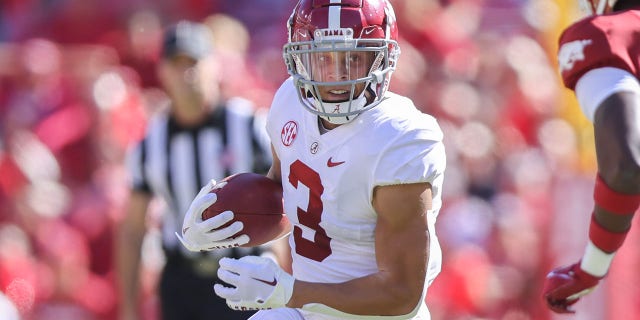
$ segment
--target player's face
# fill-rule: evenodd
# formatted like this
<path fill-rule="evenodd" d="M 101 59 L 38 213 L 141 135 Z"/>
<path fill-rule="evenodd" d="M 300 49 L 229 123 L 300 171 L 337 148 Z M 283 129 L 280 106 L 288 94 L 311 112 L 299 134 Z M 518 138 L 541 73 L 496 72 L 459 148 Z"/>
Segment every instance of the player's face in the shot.
<path fill-rule="evenodd" d="M 310 58 L 311 64 L 311 77 L 314 81 L 325 82 L 336 82 L 352 80 L 365 77 L 369 74 L 370 69 L 374 59 L 374 53 L 363 51 L 343 51 L 339 52 L 320 52 L 312 53 Z M 323 101 L 330 102 L 336 102 L 351 100 L 352 85 L 348 84 L 342 85 L 318 85 L 320 95 Z M 353 98 L 357 97 L 364 89 L 364 83 L 357 83 L 355 87 Z"/>

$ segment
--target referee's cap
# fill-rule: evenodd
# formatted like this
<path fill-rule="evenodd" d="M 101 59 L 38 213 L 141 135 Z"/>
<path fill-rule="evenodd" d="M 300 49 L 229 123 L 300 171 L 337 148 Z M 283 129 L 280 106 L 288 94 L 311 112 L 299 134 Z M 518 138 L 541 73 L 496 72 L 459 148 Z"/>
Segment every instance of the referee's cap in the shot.
<path fill-rule="evenodd" d="M 213 49 L 213 36 L 208 27 L 203 24 L 186 20 L 182 20 L 166 29 L 163 37 L 162 58 L 170 58 L 179 55 L 185 55 L 197 60 L 201 59 L 211 53 Z"/>

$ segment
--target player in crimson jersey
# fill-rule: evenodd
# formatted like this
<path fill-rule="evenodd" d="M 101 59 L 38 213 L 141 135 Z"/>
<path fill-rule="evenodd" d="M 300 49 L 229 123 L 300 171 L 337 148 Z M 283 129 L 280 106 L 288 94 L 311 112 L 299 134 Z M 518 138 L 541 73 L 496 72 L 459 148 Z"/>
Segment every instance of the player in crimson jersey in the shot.
<path fill-rule="evenodd" d="M 560 36 L 559 66 L 566 87 L 574 91 L 584 113 L 594 124 L 595 140 L 598 168 L 594 194 L 595 205 L 589 229 L 589 240 L 581 260 L 573 265 L 553 270 L 548 275 L 545 283 L 544 297 L 551 310 L 560 313 L 574 313 L 570 308 L 578 299 L 591 291 L 606 275 L 616 252 L 622 245 L 631 225 L 633 216 L 640 203 L 640 1 L 636 0 L 583 1 L 583 5 L 592 15 L 572 25 Z"/>
<path fill-rule="evenodd" d="M 228 284 L 215 284 L 214 291 L 235 309 L 262 309 L 251 319 L 430 319 L 424 300 L 427 288 L 441 269 L 441 253 L 434 227 L 441 204 L 442 183 L 446 162 L 441 130 L 434 118 L 419 111 L 410 99 L 388 92 L 388 85 L 399 55 L 395 17 L 390 3 L 385 0 L 299 0 L 289 21 L 289 41 L 283 50 L 290 77 L 275 94 L 267 122 L 274 158 L 268 177 L 282 183 L 285 210 L 294 227 L 288 238 L 292 253 L 292 276 L 268 259 L 256 257 L 221 260 L 218 276 Z M 207 232 L 228 222 L 219 215 L 202 222 L 201 211 L 217 199 L 207 191 L 216 186 L 212 183 L 195 199 L 187 215 L 195 218 L 185 222 L 182 238 L 186 246 L 194 250 L 247 243 L 247 235 L 230 238 L 243 227 L 239 221 L 229 227 Z"/>

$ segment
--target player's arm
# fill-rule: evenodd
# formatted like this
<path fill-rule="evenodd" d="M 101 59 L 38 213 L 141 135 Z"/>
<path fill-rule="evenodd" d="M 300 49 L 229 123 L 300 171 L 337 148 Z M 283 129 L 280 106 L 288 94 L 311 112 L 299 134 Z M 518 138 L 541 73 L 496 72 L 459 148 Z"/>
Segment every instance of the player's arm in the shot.
<path fill-rule="evenodd" d="M 619 81 L 630 81 L 629 90 L 611 92 L 597 107 L 593 118 L 596 153 L 598 164 L 598 175 L 594 192 L 595 205 L 590 230 L 590 244 L 600 257 L 585 256 L 582 265 L 583 269 L 591 274 L 600 277 L 604 276 L 608 270 L 613 254 L 622 244 L 627 233 L 631 227 L 631 222 L 640 202 L 640 87 L 637 80 L 624 71 L 618 69 L 606 71 L 620 73 Z"/>
<path fill-rule="evenodd" d="M 591 242 L 607 253 L 613 253 L 622 243 L 624 236 L 631 226 L 631 220 L 640 200 L 640 109 L 640 84 L 635 76 L 622 69 L 607 67 L 592 70 L 581 77 L 576 87 L 576 95 L 584 112 L 594 124 L 595 144 L 599 171 L 594 192 L 595 205 L 590 235 Z M 586 270 L 597 276 L 603 276 L 608 268 L 608 264 L 604 264 L 601 270 Z"/>
<path fill-rule="evenodd" d="M 140 253 L 143 239 L 146 232 L 146 212 L 151 199 L 149 194 L 142 192 L 133 191 L 130 195 L 126 214 L 123 220 L 118 224 L 116 243 L 116 260 L 117 276 L 121 300 L 120 315 L 120 319 L 125 320 L 131 320 L 138 319 L 139 272 L 141 257 Z"/>
<path fill-rule="evenodd" d="M 429 242 L 426 213 L 431 207 L 432 196 L 430 184 L 426 183 L 409 184 L 377 187 L 374 192 L 373 206 L 378 214 L 378 223 L 375 233 L 376 256 L 379 272 L 341 283 L 313 283 L 296 280 L 270 260 L 252 256 L 244 257 L 238 260 L 226 258 L 220 260 L 219 278 L 230 285 L 217 284 L 213 287 L 217 295 L 225 299 L 230 307 L 238 310 L 278 308 L 286 306 L 330 313 L 334 312 L 338 318 L 341 314 L 337 310 L 347 313 L 365 315 L 408 315 L 416 311 L 421 301 L 425 281 Z"/>
<path fill-rule="evenodd" d="M 580 79 L 576 87 L 576 95 L 585 114 L 594 124 L 595 141 L 598 169 L 594 193 L 595 204 L 589 229 L 589 240 L 582 259 L 577 263 L 571 266 L 554 270 L 549 274 L 545 288 L 545 296 L 550 307 L 557 312 L 573 312 L 568 307 L 593 288 L 607 273 L 617 250 L 621 247 L 630 228 L 632 219 L 640 203 L 640 85 L 635 77 L 626 71 L 610 67 L 591 70 Z"/>
<path fill-rule="evenodd" d="M 276 153 L 274 148 L 272 144 L 271 146 L 272 158 L 272 163 L 270 168 L 266 176 L 275 181 L 281 183 L 281 163 L 279 158 Z"/>
<path fill-rule="evenodd" d="M 324 284 L 296 281 L 291 299 L 287 305 L 291 307 L 301 307 L 309 303 L 320 303 L 347 313 L 365 315 L 402 315 L 411 313 L 420 303 L 425 281 L 429 242 L 426 213 L 431 207 L 431 189 L 429 183 L 417 183 L 376 187 L 374 191 L 373 206 L 378 214 L 377 227 L 375 233 L 376 255 L 379 271 L 368 276 L 337 284 Z"/>

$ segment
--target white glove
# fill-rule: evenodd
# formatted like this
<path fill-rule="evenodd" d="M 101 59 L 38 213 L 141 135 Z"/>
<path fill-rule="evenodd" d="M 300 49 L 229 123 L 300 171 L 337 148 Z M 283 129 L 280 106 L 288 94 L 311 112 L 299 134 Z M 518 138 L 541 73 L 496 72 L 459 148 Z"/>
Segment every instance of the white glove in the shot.
<path fill-rule="evenodd" d="M 206 220 L 202 220 L 202 212 L 217 201 L 217 195 L 210 191 L 224 187 L 227 182 L 219 183 L 212 179 L 208 184 L 203 187 L 194 199 L 185 215 L 182 230 L 182 237 L 176 231 L 176 236 L 189 251 L 202 251 L 216 249 L 236 247 L 248 243 L 250 239 L 246 234 L 231 238 L 243 229 L 243 222 L 237 221 L 226 227 L 218 229 L 233 219 L 234 215 L 232 211 L 226 211 L 219 214 Z"/>
<path fill-rule="evenodd" d="M 226 300 L 229 307 L 236 310 L 248 310 L 267 309 L 283 307 L 288 303 L 292 295 L 295 279 L 278 266 L 273 260 L 268 258 L 255 256 L 246 256 L 239 259 L 223 258 L 220 261 L 220 266 L 217 273 L 219 279 L 229 284 L 234 287 L 229 287 L 219 284 L 214 284 L 214 290 L 217 295 Z"/>

